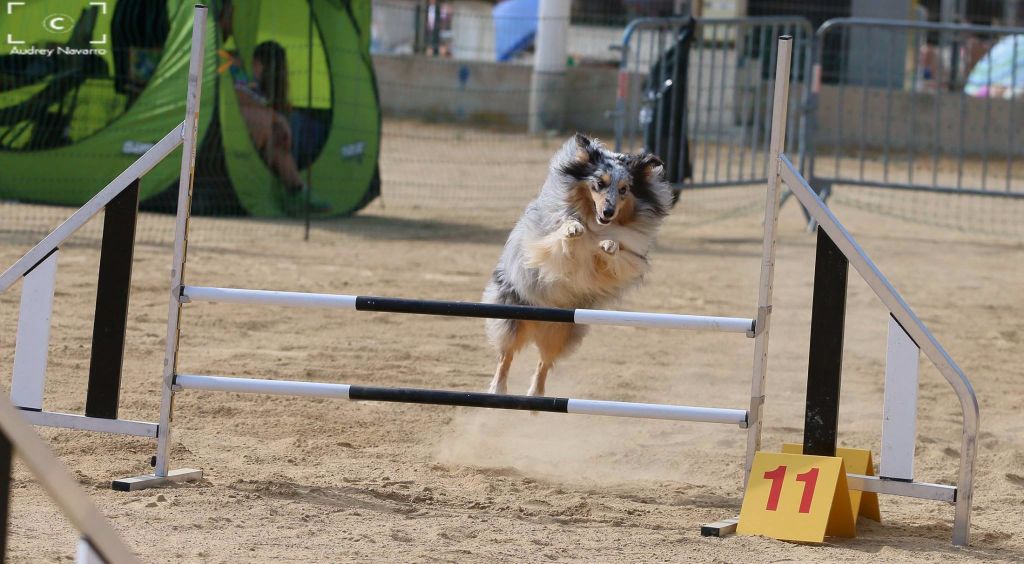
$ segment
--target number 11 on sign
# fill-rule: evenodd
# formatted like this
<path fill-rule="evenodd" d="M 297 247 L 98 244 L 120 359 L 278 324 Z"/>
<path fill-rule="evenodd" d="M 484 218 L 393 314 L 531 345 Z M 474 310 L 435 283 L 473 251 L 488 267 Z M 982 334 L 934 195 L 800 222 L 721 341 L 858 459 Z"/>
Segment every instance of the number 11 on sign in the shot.
<path fill-rule="evenodd" d="M 755 458 L 741 511 L 737 534 L 758 534 L 786 540 L 810 542 L 822 542 L 825 535 L 854 536 L 855 530 L 850 511 L 845 469 L 841 458 L 796 455 L 758 452 Z"/>
<path fill-rule="evenodd" d="M 766 511 L 777 511 L 783 485 L 787 470 L 786 465 L 780 465 L 775 470 L 769 471 L 764 473 L 764 478 L 772 482 L 766 506 Z M 799 507 L 799 513 L 809 513 L 816 483 L 819 472 L 819 468 L 815 467 L 806 472 L 796 475 L 796 481 L 804 482 L 805 484 Z"/>

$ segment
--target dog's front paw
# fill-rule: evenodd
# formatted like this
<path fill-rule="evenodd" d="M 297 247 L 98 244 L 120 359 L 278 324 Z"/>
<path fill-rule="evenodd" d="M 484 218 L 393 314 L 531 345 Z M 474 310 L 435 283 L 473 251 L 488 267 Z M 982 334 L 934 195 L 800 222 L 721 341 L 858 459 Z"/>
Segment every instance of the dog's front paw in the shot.
<path fill-rule="evenodd" d="M 578 221 L 574 219 L 570 219 L 563 224 L 562 231 L 565 238 L 573 239 L 582 236 L 584 232 L 584 226 Z"/>
<path fill-rule="evenodd" d="M 613 255 L 617 253 L 619 249 L 619 245 L 618 242 L 611 240 L 604 240 L 599 243 L 600 248 L 606 253 L 610 255 Z"/>

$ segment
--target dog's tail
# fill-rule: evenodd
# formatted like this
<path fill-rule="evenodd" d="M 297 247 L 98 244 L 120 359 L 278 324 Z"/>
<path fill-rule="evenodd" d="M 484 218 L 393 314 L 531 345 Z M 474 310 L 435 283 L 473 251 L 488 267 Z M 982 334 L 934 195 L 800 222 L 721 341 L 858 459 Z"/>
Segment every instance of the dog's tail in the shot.
<path fill-rule="evenodd" d="M 502 268 L 498 267 L 494 271 L 485 289 L 482 299 L 484 303 L 511 305 L 530 305 L 525 301 L 511 284 Z M 516 335 L 519 328 L 518 320 L 502 319 L 486 319 L 485 323 L 487 336 L 489 340 L 499 353 L 504 352 L 511 348 L 516 339 Z"/>

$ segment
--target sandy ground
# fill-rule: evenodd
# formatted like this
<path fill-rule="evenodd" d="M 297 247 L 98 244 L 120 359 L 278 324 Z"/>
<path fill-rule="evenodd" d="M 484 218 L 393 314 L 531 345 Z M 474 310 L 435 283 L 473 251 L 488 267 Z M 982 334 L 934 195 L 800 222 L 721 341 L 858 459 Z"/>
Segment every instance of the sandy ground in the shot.
<path fill-rule="evenodd" d="M 149 440 L 48 429 L 40 430 L 127 542 L 146 562 L 310 561 L 861 561 L 1021 561 L 1024 557 L 1024 428 L 1019 417 L 1024 389 L 1024 243 L 908 223 L 839 204 L 836 211 L 974 382 L 983 412 L 971 548 L 951 547 L 952 505 L 883 496 L 883 524 L 861 522 L 859 538 L 806 546 L 755 537 L 700 538 L 699 525 L 738 513 L 745 432 L 729 426 L 230 394 L 186 392 L 177 397 L 172 466 L 203 468 L 203 483 L 132 493 L 112 492 L 110 479 L 144 473 L 156 445 Z M 197 222 L 187 276 L 195 284 L 445 299 L 477 300 L 523 200 L 490 209 L 400 206 L 394 197 L 351 220 L 318 227 L 309 243 L 300 242 L 297 231 L 245 224 L 244 236 L 218 237 L 238 224 L 211 219 Z M 495 366 L 480 320 L 194 304 L 185 307 L 180 371 L 187 372 L 391 386 L 483 391 Z M 738 335 L 596 327 L 578 352 L 559 366 L 547 385 L 550 395 L 745 408 L 749 392 L 753 341 Z M 760 219 L 747 212 L 723 221 L 709 220 L 742 197 L 719 192 L 687 197 L 665 225 L 647 284 L 624 300 L 623 309 L 753 317 L 760 255 Z M 764 445 L 768 451 L 801 439 L 814 248 L 797 207 L 790 202 L 781 217 Z M 46 407 L 80 413 L 88 364 L 98 246 L 86 237 L 64 247 L 59 268 Z M 879 453 L 887 313 L 864 283 L 851 274 L 840 442 Z M 137 248 L 122 398 L 122 417 L 155 421 L 164 338 L 169 247 L 149 244 Z M 937 370 L 922 362 L 917 479 L 953 484 L 957 470 L 961 418 L 957 401 Z M 74 550 L 75 533 L 20 465 L 13 497 L 10 557 L 16 562 L 67 560 Z M 10 375 L 18 304 L 16 290 L 0 298 L 0 372 Z M 5 230 L 0 238 L 0 264 L 10 264 L 38 238 Z M 523 393 L 535 356 L 531 351 L 513 367 L 511 391 Z M 395 160 L 390 179 L 416 178 L 411 164 Z M 542 165 L 552 147 L 537 147 L 522 158 Z"/>

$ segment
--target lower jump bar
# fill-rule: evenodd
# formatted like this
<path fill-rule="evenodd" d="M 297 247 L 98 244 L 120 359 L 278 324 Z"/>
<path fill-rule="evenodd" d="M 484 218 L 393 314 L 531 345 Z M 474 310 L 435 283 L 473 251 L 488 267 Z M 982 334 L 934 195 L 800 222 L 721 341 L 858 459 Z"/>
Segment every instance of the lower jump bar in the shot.
<path fill-rule="evenodd" d="M 486 393 L 404 388 L 391 388 L 356 386 L 342 384 L 271 380 L 231 377 L 179 374 L 175 380 L 176 386 L 185 389 L 314 397 L 323 397 L 355 400 L 426 404 L 565 413 L 668 420 L 734 424 L 747 427 L 747 411 L 743 410 L 625 402 L 492 394 Z"/>
<path fill-rule="evenodd" d="M 740 333 L 753 337 L 754 323 L 753 319 L 656 313 L 582 309 L 572 309 L 466 302 L 377 297 L 209 287 L 184 286 L 181 297 L 186 301 L 199 301 L 256 304 L 301 307 L 345 309 L 351 310 L 485 318 L 512 319 L 585 324 L 688 329 Z"/>

